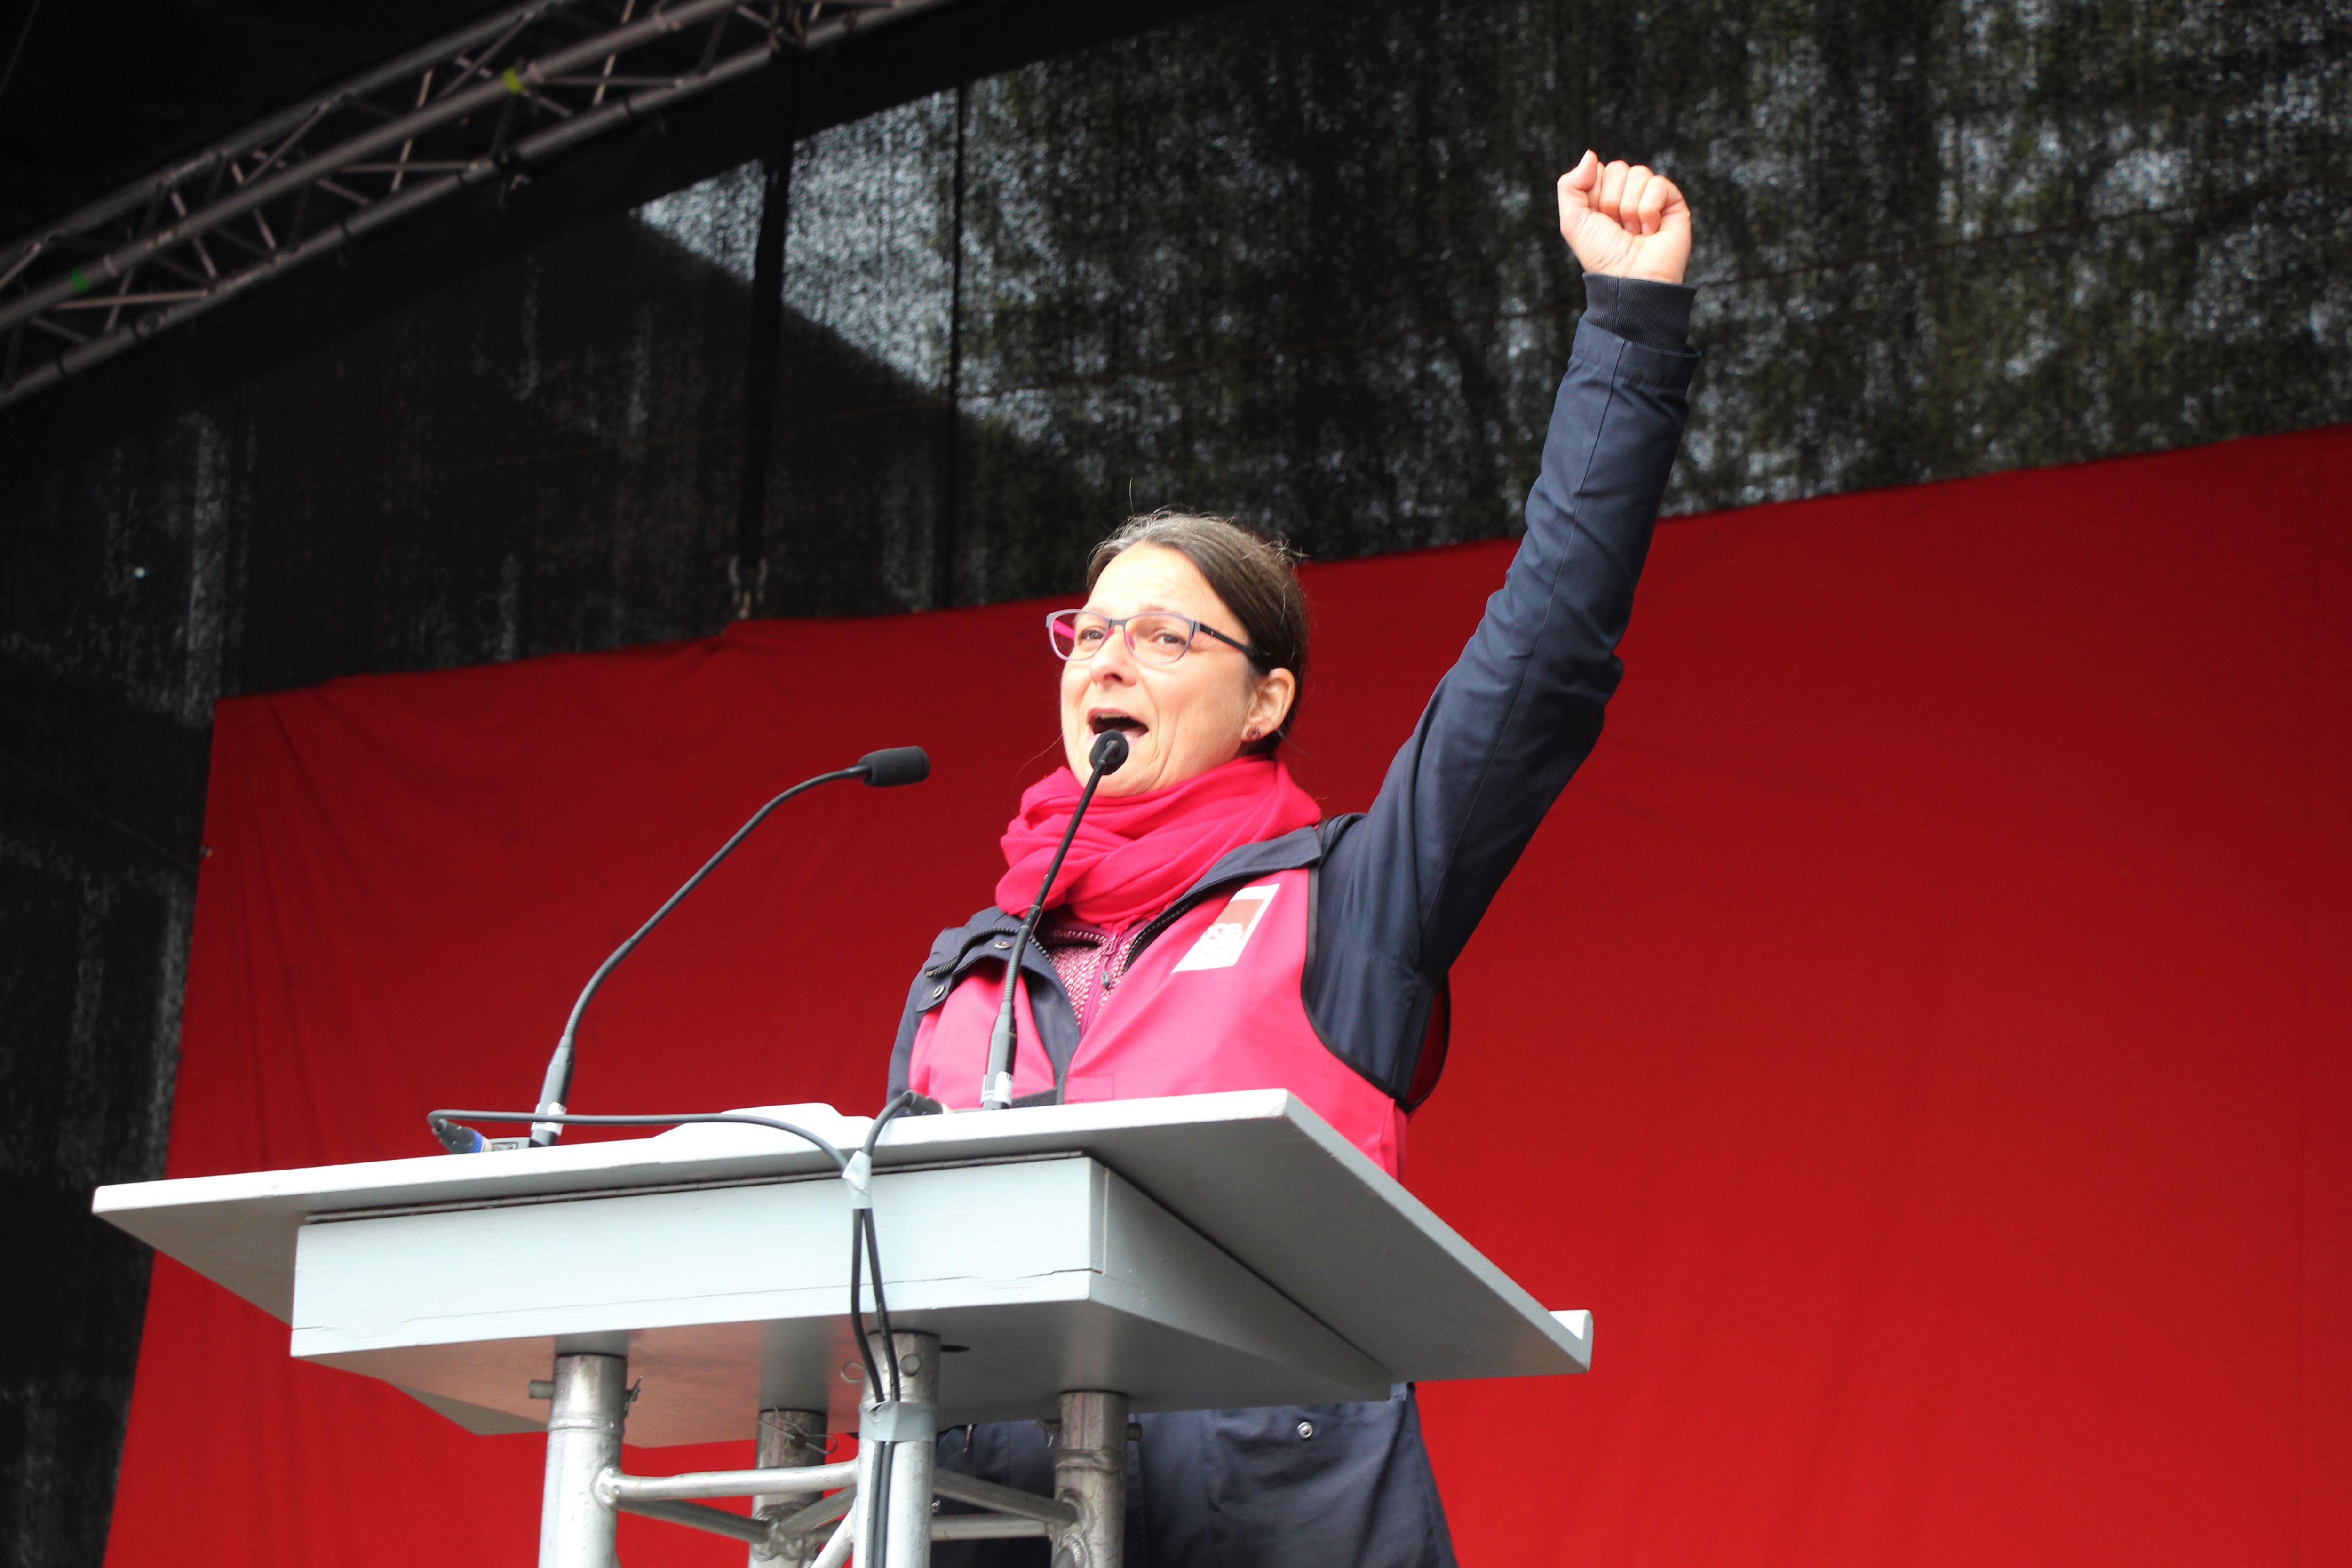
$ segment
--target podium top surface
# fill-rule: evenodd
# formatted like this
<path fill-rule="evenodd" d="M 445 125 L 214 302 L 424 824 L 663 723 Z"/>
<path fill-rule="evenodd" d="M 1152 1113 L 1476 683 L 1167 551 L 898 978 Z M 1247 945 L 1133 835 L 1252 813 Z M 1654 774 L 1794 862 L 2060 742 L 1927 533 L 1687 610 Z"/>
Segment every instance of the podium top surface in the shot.
<path fill-rule="evenodd" d="M 898 1119 L 886 1130 L 874 1155 L 877 1173 L 1082 1153 L 1108 1167 L 1402 1381 L 1570 1373 L 1589 1363 L 1590 1339 L 1571 1331 L 1399 1184 L 1286 1091 L 1271 1089 Z M 541 1149 L 420 1158 L 100 1187 L 92 1212 L 283 1321 L 291 1322 L 297 1235 L 313 1216 L 501 1204 L 832 1175 L 831 1161 L 802 1142 L 766 1128 L 706 1123 L 647 1137 Z M 820 1105 L 758 1108 L 758 1113 L 797 1123 L 845 1148 L 862 1142 L 871 1123 Z"/>

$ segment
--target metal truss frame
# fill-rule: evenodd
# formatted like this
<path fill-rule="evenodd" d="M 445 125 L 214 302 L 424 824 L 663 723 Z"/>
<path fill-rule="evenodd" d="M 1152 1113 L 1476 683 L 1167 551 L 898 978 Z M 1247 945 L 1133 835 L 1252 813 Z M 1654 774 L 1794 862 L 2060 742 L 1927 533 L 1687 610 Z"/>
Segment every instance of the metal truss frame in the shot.
<path fill-rule="evenodd" d="M 487 16 L 147 176 L 0 249 L 0 407 L 24 399 L 460 191 L 505 179 L 643 117 L 758 73 L 780 49 L 814 50 L 952 0 L 537 0 Z"/>

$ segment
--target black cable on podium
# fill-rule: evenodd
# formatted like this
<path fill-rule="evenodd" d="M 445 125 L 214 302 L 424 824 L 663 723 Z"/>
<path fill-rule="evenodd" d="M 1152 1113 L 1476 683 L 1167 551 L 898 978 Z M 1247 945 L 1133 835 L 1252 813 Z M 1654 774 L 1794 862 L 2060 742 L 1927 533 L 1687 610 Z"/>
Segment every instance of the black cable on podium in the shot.
<path fill-rule="evenodd" d="M 525 1123 L 551 1120 L 565 1125 L 672 1127 L 702 1124 L 737 1124 L 761 1127 L 797 1137 L 825 1154 L 852 1190 L 852 1257 L 849 1307 L 853 1334 L 874 1404 L 900 1402 L 904 1389 L 887 1300 L 870 1191 L 871 1160 L 884 1128 L 902 1114 L 939 1114 L 945 1109 L 938 1101 L 908 1090 L 895 1096 L 875 1118 L 860 1148 L 848 1154 L 823 1136 L 793 1123 L 746 1112 L 600 1115 L 448 1109 L 429 1112 L 428 1126 L 447 1145 L 462 1121 Z M 886 1442 L 876 1455 L 874 1495 L 866 1504 L 872 1516 L 886 1519 L 890 1479 L 890 1446 Z M 886 1350 L 882 1364 L 874 1357 L 862 1305 L 862 1271 L 870 1265 L 878 1329 Z M 889 1372 L 887 1391 L 881 1370 L 886 1363 Z"/>

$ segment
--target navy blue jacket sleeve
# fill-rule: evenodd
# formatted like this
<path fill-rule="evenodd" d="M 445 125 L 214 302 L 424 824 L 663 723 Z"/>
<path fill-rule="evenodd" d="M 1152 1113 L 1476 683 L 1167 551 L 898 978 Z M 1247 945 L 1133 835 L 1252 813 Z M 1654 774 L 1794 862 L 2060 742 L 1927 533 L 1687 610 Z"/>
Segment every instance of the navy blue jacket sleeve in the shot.
<path fill-rule="evenodd" d="M 1687 391 L 1698 355 L 1681 343 L 1691 290 L 1589 278 L 1588 304 L 1551 416 L 1538 478 L 1526 503 L 1527 533 L 1460 659 L 1442 680 L 1367 815 L 1332 834 L 1318 877 L 1314 934 L 1305 985 L 1307 1006 L 1327 1045 L 1408 1105 L 1433 1081 L 1420 1057 L 1450 968 L 1549 807 L 1595 743 L 1622 668 L 1615 654 L 1687 415 Z"/>

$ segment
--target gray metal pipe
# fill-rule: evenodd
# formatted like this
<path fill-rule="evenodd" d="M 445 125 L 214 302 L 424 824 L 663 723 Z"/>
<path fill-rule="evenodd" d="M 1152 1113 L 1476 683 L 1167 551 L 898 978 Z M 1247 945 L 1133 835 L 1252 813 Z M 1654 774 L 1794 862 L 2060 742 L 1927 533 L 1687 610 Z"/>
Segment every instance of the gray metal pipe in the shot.
<path fill-rule="evenodd" d="M 767 1543 L 770 1538 L 769 1526 L 757 1521 L 698 1503 L 646 1500 L 617 1502 L 615 1506 L 622 1510 L 753 1543 L 755 1547 Z"/>
<path fill-rule="evenodd" d="M 808 28 L 797 46 L 805 53 L 835 46 L 853 37 L 899 22 L 909 16 L 938 8 L 955 0 L 899 0 L 887 7 L 846 11 Z"/>
<path fill-rule="evenodd" d="M 929 1529 L 933 1542 L 1034 1538 L 1050 1538 L 1055 1532 L 1052 1528 L 1038 1521 L 999 1514 L 934 1516 Z"/>
<path fill-rule="evenodd" d="M 857 1515 L 854 1511 L 845 1518 L 811 1565 L 811 1568 L 841 1568 L 847 1563 L 856 1538 Z"/>
<path fill-rule="evenodd" d="M 510 152 L 516 162 L 533 163 L 628 120 L 656 112 L 684 100 L 758 73 L 766 65 L 772 51 L 763 44 L 719 60 L 707 70 L 675 79 L 666 85 L 640 89 L 517 141 Z"/>
<path fill-rule="evenodd" d="M 827 1412 L 775 1408 L 761 1411 L 755 1436 L 755 1463 L 762 1470 L 806 1469 L 823 1465 L 828 1426 Z M 751 1511 L 765 1533 L 750 1547 L 749 1568 L 799 1568 L 817 1550 L 815 1542 L 778 1536 L 773 1526 L 816 1500 L 816 1489 L 754 1493 Z"/>
<path fill-rule="evenodd" d="M 856 1464 L 846 1461 L 835 1464 L 782 1468 L 696 1472 L 663 1477 L 629 1476 L 614 1470 L 601 1477 L 597 1484 L 599 1492 L 613 1503 L 740 1497 L 776 1492 L 822 1492 L 849 1484 L 856 1476 Z"/>
<path fill-rule="evenodd" d="M 1060 1423 L 1055 1464 L 1056 1497 L 1076 1508 L 1077 1521 L 1059 1536 L 1055 1556 L 1055 1568 L 1120 1568 L 1123 1550 L 1129 1401 L 1125 1394 L 1097 1391 L 1070 1391 L 1060 1394 Z"/>
<path fill-rule="evenodd" d="M 779 1540 L 810 1533 L 852 1511 L 855 1500 L 854 1489 L 844 1489 L 808 1505 L 775 1522 L 774 1534 Z"/>
<path fill-rule="evenodd" d="M 583 1353 L 556 1356 L 548 1436 L 539 1557 L 540 1568 L 618 1568 L 614 1549 L 616 1516 L 613 1506 L 600 1495 L 599 1479 L 619 1461 L 627 1398 L 625 1357 Z"/>
<path fill-rule="evenodd" d="M 1055 1531 L 1076 1523 L 1078 1513 L 1075 1505 L 1058 1499 L 1046 1498 L 964 1474 L 942 1469 L 933 1476 L 933 1490 L 936 1495 L 1039 1523 Z"/>
<path fill-rule="evenodd" d="M 891 1568 L 929 1568 L 930 1523 L 936 1466 L 936 1444 L 930 1437 L 890 1442 L 890 1481 L 882 1524 L 887 1563 Z M 936 1407 L 940 1391 L 941 1357 L 939 1335 L 921 1331 L 897 1331 L 887 1345 L 876 1335 L 877 1352 L 895 1359 L 898 1371 L 897 1392 L 907 1404 Z"/>

